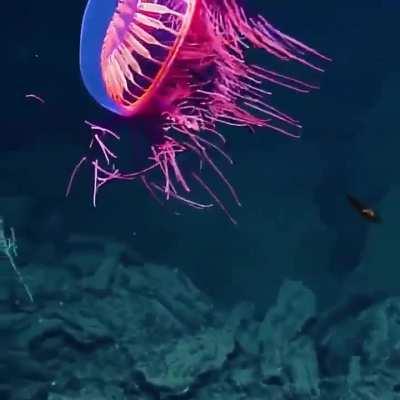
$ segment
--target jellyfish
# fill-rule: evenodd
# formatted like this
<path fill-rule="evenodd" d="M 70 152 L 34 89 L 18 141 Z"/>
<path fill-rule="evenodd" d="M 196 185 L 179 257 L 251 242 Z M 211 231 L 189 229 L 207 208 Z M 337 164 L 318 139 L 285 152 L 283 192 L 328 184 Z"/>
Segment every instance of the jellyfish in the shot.
<path fill-rule="evenodd" d="M 293 61 L 320 72 L 319 61 L 330 60 L 317 51 L 275 28 L 261 15 L 248 17 L 238 0 L 88 0 L 83 17 L 80 42 L 80 69 L 83 82 L 87 90 L 97 103 L 111 112 L 128 119 L 147 118 L 159 122 L 159 139 L 150 144 L 148 163 L 144 168 L 134 171 L 122 170 L 118 165 L 118 154 L 112 150 L 112 140 L 119 140 L 119 133 L 87 121 L 92 133 L 90 148 L 98 148 L 100 156 L 93 159 L 84 156 L 73 171 L 72 178 L 83 162 L 90 162 L 94 171 L 93 200 L 95 205 L 98 189 L 111 180 L 141 180 L 149 191 L 156 196 L 162 195 L 165 199 L 178 199 L 195 208 L 206 208 L 216 204 L 235 222 L 221 200 L 202 176 L 203 168 L 210 167 L 228 188 L 236 202 L 240 205 L 239 197 L 215 160 L 217 154 L 232 164 L 231 158 L 224 149 L 225 138 L 220 131 L 220 126 L 227 125 L 251 128 L 268 128 L 292 137 L 298 137 L 301 126 L 297 120 L 274 107 L 270 101 L 270 87 L 278 85 L 300 92 L 308 92 L 317 87 L 248 61 L 249 48 L 266 52 L 269 57 L 284 61 Z M 210 197 L 210 202 L 198 202 L 190 197 L 192 182 L 197 182 Z M 198 169 L 186 171 L 180 164 L 181 153 L 192 153 L 198 160 Z"/>

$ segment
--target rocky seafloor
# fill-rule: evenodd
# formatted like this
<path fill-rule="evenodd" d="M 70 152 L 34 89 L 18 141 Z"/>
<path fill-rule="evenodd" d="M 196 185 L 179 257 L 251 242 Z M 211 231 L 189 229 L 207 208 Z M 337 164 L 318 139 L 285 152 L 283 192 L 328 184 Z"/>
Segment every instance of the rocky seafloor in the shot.
<path fill-rule="evenodd" d="M 23 267 L 35 299 L 33 305 L 23 299 L 24 293 L 4 286 L 0 297 L 0 400 L 157 400 L 162 399 L 229 400 L 285 400 L 308 399 L 339 400 L 400 399 L 400 297 L 356 296 L 328 311 L 319 312 L 316 296 L 299 281 L 287 281 L 282 284 L 274 305 L 260 319 L 250 303 L 241 303 L 229 310 L 217 307 L 179 269 L 147 263 L 125 245 L 107 240 L 72 235 L 67 242 L 65 256 L 57 263 L 49 260 Z"/>

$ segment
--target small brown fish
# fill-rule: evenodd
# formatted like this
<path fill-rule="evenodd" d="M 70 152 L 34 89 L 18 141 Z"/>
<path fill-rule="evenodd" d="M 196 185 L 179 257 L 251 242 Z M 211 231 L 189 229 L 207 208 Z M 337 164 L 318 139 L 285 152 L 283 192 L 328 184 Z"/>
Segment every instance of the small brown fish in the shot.
<path fill-rule="evenodd" d="M 371 222 L 376 223 L 381 223 L 382 219 L 375 210 L 367 206 L 353 196 L 348 194 L 347 193 L 347 198 L 351 206 L 365 219 Z"/>

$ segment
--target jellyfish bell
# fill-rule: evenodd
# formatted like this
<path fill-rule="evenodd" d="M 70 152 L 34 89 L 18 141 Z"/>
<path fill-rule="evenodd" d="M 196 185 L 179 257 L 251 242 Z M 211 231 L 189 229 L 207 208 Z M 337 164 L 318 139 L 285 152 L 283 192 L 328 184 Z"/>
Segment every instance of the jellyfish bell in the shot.
<path fill-rule="evenodd" d="M 158 111 L 163 110 L 170 101 L 158 91 L 167 76 L 190 26 L 197 1 L 176 0 L 167 5 L 160 4 L 156 1 L 130 0 L 113 0 L 103 1 L 89 0 L 85 10 L 81 32 L 80 67 L 83 81 L 90 94 L 104 107 L 123 116 L 131 116 L 143 113 L 148 114 L 153 107 Z"/>
<path fill-rule="evenodd" d="M 202 206 L 185 198 L 181 193 L 190 192 L 187 175 L 179 166 L 178 157 L 180 153 L 193 152 L 203 165 L 210 166 L 226 184 L 239 204 L 237 195 L 211 157 L 211 152 L 217 152 L 229 161 L 229 156 L 222 150 L 224 139 L 217 129 L 220 124 L 249 127 L 269 127 L 278 132 L 297 137 L 300 125 L 295 119 L 273 107 L 267 99 L 270 93 L 264 84 L 278 85 L 302 92 L 309 92 L 314 86 L 257 65 L 246 63 L 246 50 L 250 46 L 263 50 L 273 57 L 285 61 L 295 61 L 315 70 L 323 71 L 310 60 L 328 60 L 323 55 L 275 28 L 263 16 L 247 17 L 244 8 L 234 0 L 88 0 L 84 15 L 81 34 L 80 65 L 82 79 L 88 91 L 97 102 L 105 108 L 124 117 L 159 120 L 159 138 L 151 147 L 150 165 L 142 171 L 123 172 L 114 166 L 118 158 L 106 144 L 110 136 L 115 139 L 117 135 L 96 125 L 91 125 L 95 139 L 91 142 L 99 145 L 104 160 L 94 160 L 96 189 L 111 179 L 144 179 L 156 170 L 162 171 L 163 185 L 151 184 L 163 193 L 167 199 L 171 197 L 186 200 L 189 205 Z M 226 211 L 217 197 L 197 172 L 192 172 L 192 176 L 221 207 Z M 96 178 L 100 183 L 96 187 Z"/>
<path fill-rule="evenodd" d="M 115 113 L 119 113 L 116 105 L 108 95 L 105 88 L 102 74 L 100 60 L 104 39 L 118 0 L 104 1 L 88 0 L 86 6 L 82 20 L 80 40 L 80 46 L 79 59 L 81 76 L 84 84 L 90 95 L 103 107 Z"/>

